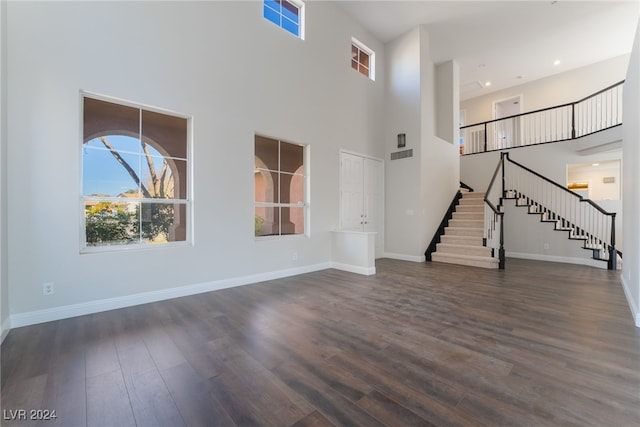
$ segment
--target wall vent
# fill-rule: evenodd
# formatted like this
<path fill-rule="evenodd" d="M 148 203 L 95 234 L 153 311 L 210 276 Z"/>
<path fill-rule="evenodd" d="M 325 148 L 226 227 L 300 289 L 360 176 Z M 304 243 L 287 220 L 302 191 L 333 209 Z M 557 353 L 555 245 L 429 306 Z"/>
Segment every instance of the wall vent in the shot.
<path fill-rule="evenodd" d="M 404 158 L 413 157 L 413 149 L 407 149 L 409 150 L 405 150 L 391 153 L 391 160 L 395 160 Z"/>

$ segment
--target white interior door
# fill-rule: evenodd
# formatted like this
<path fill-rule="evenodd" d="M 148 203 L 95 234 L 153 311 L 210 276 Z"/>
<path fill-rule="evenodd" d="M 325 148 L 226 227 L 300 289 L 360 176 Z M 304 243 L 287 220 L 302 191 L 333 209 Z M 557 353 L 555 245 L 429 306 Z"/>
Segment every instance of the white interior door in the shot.
<path fill-rule="evenodd" d="M 383 198 L 384 178 L 383 161 L 343 152 L 341 153 L 340 174 L 340 230 L 377 232 L 376 241 L 376 257 L 381 257 L 384 252 L 382 231 L 384 202 Z"/>
<path fill-rule="evenodd" d="M 364 210 L 364 224 L 363 231 L 379 231 L 379 225 L 381 214 L 382 205 L 381 200 L 382 178 L 382 161 L 364 158 L 364 178 L 363 182 Z"/>
<path fill-rule="evenodd" d="M 496 148 L 507 148 L 519 145 L 520 135 L 520 125 L 521 117 L 511 118 L 512 119 L 502 120 L 494 123 L 496 143 Z M 518 95 L 513 97 L 494 102 L 494 119 L 501 119 L 516 115 L 521 114 L 522 110 L 522 96 Z"/>
<path fill-rule="evenodd" d="M 341 153 L 340 174 L 340 227 L 342 230 L 355 231 L 363 231 L 363 217 L 364 213 L 363 202 L 363 193 L 364 189 L 363 178 L 364 158 L 346 153 Z"/>

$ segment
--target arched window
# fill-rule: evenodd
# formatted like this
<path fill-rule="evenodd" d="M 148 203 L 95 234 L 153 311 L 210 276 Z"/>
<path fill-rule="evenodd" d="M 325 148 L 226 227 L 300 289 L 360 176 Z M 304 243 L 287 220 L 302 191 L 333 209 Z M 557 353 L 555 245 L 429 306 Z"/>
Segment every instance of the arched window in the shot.
<path fill-rule="evenodd" d="M 153 111 L 137 106 L 120 104 L 84 95 L 83 102 L 82 180 L 84 248 L 103 246 L 180 242 L 188 241 L 188 214 L 190 199 L 188 195 L 188 118 Z"/>

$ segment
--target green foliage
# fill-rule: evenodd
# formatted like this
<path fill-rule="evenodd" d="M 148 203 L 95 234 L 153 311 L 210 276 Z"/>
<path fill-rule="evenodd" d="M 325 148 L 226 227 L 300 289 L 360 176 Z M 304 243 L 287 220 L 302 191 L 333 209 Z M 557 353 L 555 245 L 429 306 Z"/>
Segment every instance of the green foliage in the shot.
<path fill-rule="evenodd" d="M 255 218 L 255 226 L 254 233 L 255 231 L 255 236 L 257 236 L 261 235 L 261 230 L 263 222 L 264 224 L 264 219 L 259 216 L 256 215 Z"/>
<path fill-rule="evenodd" d="M 86 237 L 88 246 L 96 246 L 108 244 L 119 244 L 136 243 L 141 239 L 154 242 L 167 242 L 169 237 L 169 230 L 173 223 L 174 217 L 174 205 L 162 204 L 142 204 L 142 215 L 140 204 L 136 202 L 135 211 L 131 212 L 127 209 L 130 204 L 104 202 L 100 202 L 86 209 Z M 138 221 L 142 217 L 142 222 Z"/>
<path fill-rule="evenodd" d="M 86 218 L 86 241 L 89 246 L 95 246 L 103 244 L 124 243 L 130 243 L 136 240 L 136 233 L 135 229 L 138 223 L 136 214 L 129 213 L 124 209 L 125 205 L 106 202 L 100 202 L 92 206 L 87 207 L 85 212 Z"/>
<path fill-rule="evenodd" d="M 167 204 L 157 204 L 144 204 L 142 208 L 142 238 L 155 242 L 164 242 L 168 241 L 169 234 L 169 230 L 174 221 L 174 206 Z"/>
<path fill-rule="evenodd" d="M 141 203 L 139 194 L 146 199 L 169 199 L 174 197 L 174 178 L 169 163 L 164 158 L 160 169 L 156 169 L 155 160 L 160 154 L 141 139 L 140 143 L 145 154 L 146 164 L 148 171 L 147 182 L 142 182 L 136 168 L 132 167 L 110 143 L 106 136 L 101 136 L 99 140 L 131 177 L 135 187 L 117 196 L 127 196 L 122 202 L 100 202 L 86 208 L 86 241 L 88 246 L 98 246 L 102 245 L 145 242 L 166 242 L 170 240 L 170 230 L 175 220 L 173 204 L 159 203 Z"/>

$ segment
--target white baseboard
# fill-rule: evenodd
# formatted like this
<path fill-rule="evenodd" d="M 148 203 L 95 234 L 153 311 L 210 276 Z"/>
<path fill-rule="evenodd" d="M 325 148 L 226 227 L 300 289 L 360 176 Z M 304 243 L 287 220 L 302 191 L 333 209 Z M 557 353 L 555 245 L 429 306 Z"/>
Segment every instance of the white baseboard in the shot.
<path fill-rule="evenodd" d="M 606 269 L 607 269 L 607 264 L 605 261 L 601 261 L 590 258 L 565 257 L 559 256 L 539 254 L 512 252 L 506 252 L 505 256 L 507 257 L 523 259 L 564 263 L 583 265 Z"/>
<path fill-rule="evenodd" d="M 621 273 L 621 282 L 623 290 L 624 290 L 625 296 L 629 305 L 634 321 L 636 327 L 640 327 L 640 310 L 638 307 L 637 302 L 633 299 L 629 284 Z"/>
<path fill-rule="evenodd" d="M 245 285 L 327 269 L 333 267 L 330 262 L 264 273 L 220 280 L 137 294 L 82 303 L 11 315 L 9 324 L 14 328 L 90 314 L 164 300 Z"/>
<path fill-rule="evenodd" d="M 335 262 L 331 263 L 332 268 L 340 270 L 359 274 L 364 275 L 376 275 L 376 270 L 375 266 L 373 267 L 364 267 L 346 264 Z"/>
<path fill-rule="evenodd" d="M 10 319 L 8 316 L 4 321 L 2 321 L 0 328 L 1 329 L 0 338 L 0 344 L 3 344 L 2 343 L 8 334 L 11 328 L 11 324 Z"/>
<path fill-rule="evenodd" d="M 384 255 L 385 258 L 395 259 L 399 260 L 415 262 L 425 262 L 426 259 L 424 255 L 420 256 L 411 255 L 394 253 L 385 252 Z"/>

